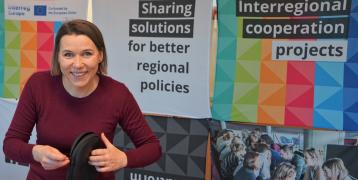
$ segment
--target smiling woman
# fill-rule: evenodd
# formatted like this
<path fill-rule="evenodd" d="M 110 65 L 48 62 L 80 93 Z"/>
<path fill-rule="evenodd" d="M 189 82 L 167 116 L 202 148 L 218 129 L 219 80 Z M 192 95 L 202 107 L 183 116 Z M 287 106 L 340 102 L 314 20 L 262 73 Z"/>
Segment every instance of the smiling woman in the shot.
<path fill-rule="evenodd" d="M 71 159 L 67 155 L 70 151 L 71 147 L 77 136 L 84 132 L 93 132 L 99 136 L 106 147 L 92 150 L 87 162 L 94 167 L 99 173 L 97 180 L 115 180 L 114 172 L 125 167 L 142 167 L 150 164 L 159 159 L 161 155 L 161 149 L 159 141 L 147 124 L 140 109 L 133 96 L 125 85 L 105 75 L 107 71 L 107 61 L 106 50 L 101 32 L 94 24 L 83 20 L 73 20 L 63 24 L 57 32 L 53 55 L 51 72 L 38 72 L 32 75 L 25 86 L 19 100 L 17 108 L 4 140 L 4 152 L 7 157 L 17 162 L 30 164 L 30 169 L 27 178 L 29 180 L 42 179 L 61 180 L 65 179 Z M 120 125 L 132 140 L 136 148 L 128 150 L 120 150 L 112 144 L 116 126 Z M 29 144 L 28 141 L 35 124 L 37 133 L 37 139 L 36 144 Z"/>

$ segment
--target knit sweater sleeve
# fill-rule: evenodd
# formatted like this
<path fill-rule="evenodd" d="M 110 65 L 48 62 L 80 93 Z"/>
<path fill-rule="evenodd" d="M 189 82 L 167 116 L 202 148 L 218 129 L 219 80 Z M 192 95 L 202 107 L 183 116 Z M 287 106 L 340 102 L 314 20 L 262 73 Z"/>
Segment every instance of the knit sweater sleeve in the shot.
<path fill-rule="evenodd" d="M 3 144 L 3 150 L 6 156 L 7 157 L 18 162 L 25 163 L 31 163 L 35 162 L 32 155 L 32 149 L 34 145 L 28 143 L 34 126 L 36 121 L 36 109 L 33 92 L 32 85 L 34 81 L 33 75 L 28 81 L 23 90 L 21 95 L 14 115 L 11 123 L 5 136 Z"/>
<path fill-rule="evenodd" d="M 127 88 L 126 99 L 125 104 L 122 113 L 122 119 L 120 123 L 123 129 L 130 138 L 134 144 L 136 148 L 135 149 L 131 149 L 125 152 L 128 159 L 128 163 L 127 167 L 131 168 L 142 167 L 150 164 L 158 160 L 161 156 L 161 147 L 158 138 L 154 134 L 146 122 L 142 113 L 132 94 L 131 94 Z"/>

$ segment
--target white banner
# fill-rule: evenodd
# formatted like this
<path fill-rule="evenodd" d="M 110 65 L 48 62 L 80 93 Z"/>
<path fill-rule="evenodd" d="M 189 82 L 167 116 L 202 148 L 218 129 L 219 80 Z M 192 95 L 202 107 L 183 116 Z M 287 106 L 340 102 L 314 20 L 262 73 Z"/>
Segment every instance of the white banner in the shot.
<path fill-rule="evenodd" d="M 110 0 L 105 1 L 93 0 L 93 20 L 103 32 L 107 48 L 109 65 L 109 75 L 127 85 L 136 98 L 143 112 L 152 114 L 169 115 L 196 118 L 211 118 L 209 98 L 209 70 L 211 23 L 211 13 L 212 1 L 198 0 Z"/>
<path fill-rule="evenodd" d="M 85 18 L 87 17 L 87 13 L 88 1 L 86 0 L 75 0 L 77 1 L 69 0 L 38 0 L 34 1 L 24 0 L 5 0 L 4 13 L 5 19 L 18 20 L 23 20 L 46 21 L 64 21 L 72 19 L 75 19 L 80 17 Z"/>
<path fill-rule="evenodd" d="M 4 153 L 0 153 L 0 166 L 1 178 L 15 180 L 26 179 L 27 173 L 29 169 L 29 165 L 20 165 L 20 164 L 9 159 L 6 159 Z M 0 146 L 2 150 L 3 145 L 3 141 L 8 128 L 9 127 L 18 102 L 12 99 L 8 99 L 0 98 Z M 34 129 L 30 141 L 30 143 L 35 143 L 35 139 L 36 133 Z"/>

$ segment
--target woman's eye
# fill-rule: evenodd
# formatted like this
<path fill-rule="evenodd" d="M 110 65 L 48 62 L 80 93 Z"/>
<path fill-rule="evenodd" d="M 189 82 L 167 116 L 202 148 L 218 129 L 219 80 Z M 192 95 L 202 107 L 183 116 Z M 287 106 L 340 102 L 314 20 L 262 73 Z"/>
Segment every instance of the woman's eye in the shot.
<path fill-rule="evenodd" d="M 83 55 L 85 57 L 89 57 L 93 55 L 93 53 L 91 52 L 84 52 Z"/>
<path fill-rule="evenodd" d="M 63 54 L 64 57 L 69 58 L 74 57 L 74 53 L 67 52 Z"/>

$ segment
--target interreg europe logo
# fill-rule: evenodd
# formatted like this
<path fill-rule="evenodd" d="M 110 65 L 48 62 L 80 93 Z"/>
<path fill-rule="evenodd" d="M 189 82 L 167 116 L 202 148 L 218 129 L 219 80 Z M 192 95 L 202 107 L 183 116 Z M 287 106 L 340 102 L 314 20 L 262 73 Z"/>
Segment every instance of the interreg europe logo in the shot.
<path fill-rule="evenodd" d="M 45 5 L 34 5 L 34 16 L 46 16 L 47 6 Z"/>

